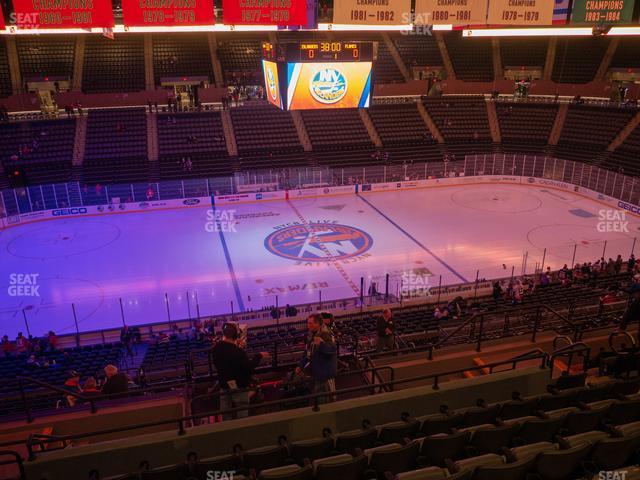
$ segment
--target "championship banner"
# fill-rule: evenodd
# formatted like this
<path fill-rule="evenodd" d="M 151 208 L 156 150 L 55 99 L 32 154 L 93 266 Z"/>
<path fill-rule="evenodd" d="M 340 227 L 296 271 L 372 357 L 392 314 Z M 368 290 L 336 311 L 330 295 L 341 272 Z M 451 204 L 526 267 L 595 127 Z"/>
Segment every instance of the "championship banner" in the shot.
<path fill-rule="evenodd" d="M 411 22 L 411 0 L 334 0 L 333 19 L 332 23 L 337 24 L 362 25 L 409 25 Z"/>
<path fill-rule="evenodd" d="M 456 26 L 485 24 L 487 13 L 487 0 L 416 0 L 415 7 L 415 17 L 414 24 L 419 25 L 451 25 Z"/>
<path fill-rule="evenodd" d="M 115 25 L 111 0 L 13 0 L 17 27 L 21 29 L 31 29 L 40 28 L 45 29 L 68 28 L 111 28 Z"/>
<path fill-rule="evenodd" d="M 271 1 L 257 0 L 223 0 L 223 22 L 227 25 L 267 25 L 290 26 L 304 26 L 308 24 L 307 7 L 307 0 L 275 0 Z"/>
<path fill-rule="evenodd" d="M 371 78 L 372 62 L 331 62 L 327 63 L 288 63 L 287 68 L 287 109 L 291 110 L 304 109 L 348 108 L 365 108 L 369 106 L 371 94 Z"/>
<path fill-rule="evenodd" d="M 210 25 L 215 23 L 215 17 L 213 0 L 122 0 L 123 22 L 125 26 L 177 26 Z"/>
<path fill-rule="evenodd" d="M 634 6 L 634 0 L 574 0 L 571 21 L 572 24 L 610 24 L 631 23 Z"/>
<path fill-rule="evenodd" d="M 2 8 L 0 8 L 0 30 L 4 30 L 6 28 L 5 21 L 3 15 Z"/>
<path fill-rule="evenodd" d="M 555 0 L 491 0 L 488 13 L 487 23 L 490 25 L 533 26 L 545 26 L 552 25 L 555 2 Z"/>

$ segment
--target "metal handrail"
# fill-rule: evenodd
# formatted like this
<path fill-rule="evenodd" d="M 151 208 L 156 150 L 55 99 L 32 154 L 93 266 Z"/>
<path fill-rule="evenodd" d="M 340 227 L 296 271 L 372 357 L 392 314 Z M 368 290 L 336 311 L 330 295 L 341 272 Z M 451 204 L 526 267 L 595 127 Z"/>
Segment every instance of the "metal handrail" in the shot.
<path fill-rule="evenodd" d="M 557 343 L 558 340 L 564 340 L 568 342 L 568 345 L 572 345 L 574 342 L 569 336 L 565 335 L 557 335 L 554 339 L 552 344 L 554 351 L 558 348 Z"/>
<path fill-rule="evenodd" d="M 583 352 L 587 353 L 583 357 L 583 371 L 587 372 L 589 364 L 589 359 L 591 350 L 590 346 L 582 342 L 576 342 L 554 351 L 549 357 L 550 376 L 553 377 L 553 371 L 555 367 L 555 361 L 557 357 L 569 356 L 568 366 L 567 366 L 570 371 L 574 353 L 575 354 Z"/>
<path fill-rule="evenodd" d="M 185 424 L 204 418 L 214 417 L 268 407 L 279 405 L 294 400 L 290 398 L 285 400 L 280 400 L 202 413 L 195 415 L 187 416 L 176 419 L 165 420 L 122 426 L 98 431 L 67 435 L 51 435 L 33 434 L 28 437 L 26 446 L 29 453 L 29 460 L 36 459 L 36 453 L 33 445 L 42 445 L 52 442 L 59 442 L 66 443 L 81 439 L 130 431 L 176 424 L 178 428 L 178 435 L 185 435 Z M 427 380 L 433 380 L 432 389 L 439 390 L 440 379 L 462 374 L 463 372 L 487 369 L 493 369 L 500 366 L 512 364 L 513 368 L 522 360 L 507 360 L 484 365 L 479 365 L 433 374 L 429 374 L 383 382 L 376 386 L 381 387 L 389 387 L 393 388 L 397 385 Z M 307 400 L 311 401 L 313 411 L 320 411 L 319 399 L 328 396 L 326 392 L 294 397 L 298 401 Z M 337 390 L 331 393 L 332 396 L 372 390 L 371 384 Z M 542 360 L 546 359 L 546 355 L 531 356 L 527 361 L 537 358 Z"/>
<path fill-rule="evenodd" d="M 613 342 L 613 338 L 619 335 L 623 335 L 627 337 L 631 342 L 633 348 L 637 347 L 637 343 L 635 338 L 632 334 L 625 330 L 614 330 L 609 336 L 608 341 L 610 349 L 614 352 L 618 354 L 618 350 L 614 347 Z"/>
<path fill-rule="evenodd" d="M 19 476 L 20 480 L 26 480 L 26 473 L 24 467 L 24 461 L 22 457 L 18 452 L 11 450 L 0 450 L 0 457 L 10 456 L 14 458 L 11 460 L 0 460 L 0 466 L 11 465 L 15 464 L 17 465 L 20 477 Z"/>

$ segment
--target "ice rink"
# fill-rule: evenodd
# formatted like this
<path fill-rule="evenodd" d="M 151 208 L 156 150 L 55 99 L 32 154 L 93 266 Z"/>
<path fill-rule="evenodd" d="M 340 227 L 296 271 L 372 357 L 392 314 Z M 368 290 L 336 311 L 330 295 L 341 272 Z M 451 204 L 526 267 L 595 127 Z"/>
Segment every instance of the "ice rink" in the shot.
<path fill-rule="evenodd" d="M 521 185 L 470 185 L 235 205 L 217 209 L 214 215 L 207 207 L 58 219 L 22 225 L 0 231 L 0 333 L 13 337 L 25 328 L 26 315 L 32 335 L 40 335 L 51 329 L 59 333 L 75 332 L 73 301 L 80 331 L 89 331 L 122 325 L 122 314 L 129 325 L 184 319 L 220 313 L 245 311 L 275 304 L 276 294 L 280 305 L 305 303 L 360 295 L 360 278 L 365 278 L 365 292 L 373 280 L 384 290 L 384 275 L 390 273 L 390 293 L 396 294 L 408 279 L 437 286 L 441 275 L 443 285 L 474 281 L 478 270 L 480 278 L 495 278 L 521 274 L 526 256 L 526 271 L 531 274 L 546 250 L 545 264 L 555 268 L 571 262 L 575 249 L 577 262 L 598 260 L 606 247 L 606 257 L 630 255 L 640 223 L 636 217 L 624 214 L 594 200 L 555 189 Z"/>

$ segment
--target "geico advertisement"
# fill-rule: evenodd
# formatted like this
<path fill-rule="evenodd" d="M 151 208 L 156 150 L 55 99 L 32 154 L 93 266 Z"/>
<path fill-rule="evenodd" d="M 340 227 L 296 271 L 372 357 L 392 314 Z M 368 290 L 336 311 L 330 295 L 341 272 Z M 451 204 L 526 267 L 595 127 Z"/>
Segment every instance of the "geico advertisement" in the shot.
<path fill-rule="evenodd" d="M 274 105 L 280 108 L 283 108 L 279 85 L 278 69 L 276 63 L 263 60 L 263 69 L 265 81 L 266 95 L 269 102 Z"/>
<path fill-rule="evenodd" d="M 332 62 L 330 63 L 289 63 L 287 67 L 288 78 L 287 101 L 288 109 L 292 110 L 301 109 L 347 108 L 361 108 L 369 106 L 371 91 L 371 78 L 372 62 Z"/>

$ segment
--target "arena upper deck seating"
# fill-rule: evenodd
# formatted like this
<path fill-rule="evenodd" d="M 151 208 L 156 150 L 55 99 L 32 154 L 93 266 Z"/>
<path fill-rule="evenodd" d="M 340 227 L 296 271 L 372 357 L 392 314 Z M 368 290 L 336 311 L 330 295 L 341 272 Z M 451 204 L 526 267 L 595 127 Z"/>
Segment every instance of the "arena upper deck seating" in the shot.
<path fill-rule="evenodd" d="M 636 127 L 619 147 L 615 151 L 611 153 L 610 157 L 605 164 L 605 168 L 611 168 L 635 176 L 640 174 L 640 165 L 638 165 L 637 159 L 640 155 L 640 127 Z"/>
<path fill-rule="evenodd" d="M 593 80 L 608 46 L 609 40 L 605 37 L 559 37 L 557 41 L 556 52 L 552 76 L 552 80 L 561 83 L 587 83 Z M 585 52 L 590 52 L 586 56 Z"/>
<path fill-rule="evenodd" d="M 153 60 L 155 83 L 159 86 L 161 78 L 168 77 L 201 76 L 213 81 L 213 72 L 207 36 L 194 34 L 181 34 L 176 36 L 162 35 L 153 35 Z"/>
<path fill-rule="evenodd" d="M 201 113 L 185 113 L 157 115 L 158 143 L 162 178 L 180 178 L 218 176 L 225 176 L 231 173 L 227 155 L 226 145 L 220 112 L 203 112 Z M 193 165 L 191 169 L 186 169 L 182 162 L 186 157 L 190 159 Z"/>
<path fill-rule="evenodd" d="M 60 77 L 70 79 L 73 75 L 75 48 L 75 37 L 55 35 L 46 36 L 36 35 L 34 36 L 21 36 L 15 39 L 21 71 L 24 80 L 33 79 L 41 79 L 45 77 Z"/>
<path fill-rule="evenodd" d="M 558 107 L 554 104 L 544 104 L 509 102 L 499 102 L 495 104 L 500 125 L 502 146 L 505 151 L 516 151 L 520 153 L 542 153 L 547 146 L 549 138 L 557 113 Z"/>
<path fill-rule="evenodd" d="M 488 82 L 493 80 L 493 63 L 491 39 L 487 38 L 475 38 L 465 39 L 457 32 L 453 32 L 444 36 L 445 41 L 453 66 L 456 76 L 459 80 Z"/>
<path fill-rule="evenodd" d="M 408 103 L 397 103 L 386 105 L 375 105 L 369 108 L 369 115 L 384 146 L 391 146 L 397 144 L 416 144 L 435 143 L 426 125 L 419 112 L 415 103 L 412 102 Z"/>
<path fill-rule="evenodd" d="M 143 180 L 148 177 L 147 136 L 147 128 L 145 108 L 124 108 L 117 109 L 91 110 L 88 115 L 86 137 L 86 149 L 83 163 L 84 181 L 88 183 L 104 183 L 133 182 Z"/>
<path fill-rule="evenodd" d="M 229 82 L 233 74 L 240 75 L 244 73 L 254 75 L 256 79 L 261 77 L 262 42 L 267 39 L 255 38 L 251 38 L 235 39 L 230 37 L 218 41 L 218 55 L 223 72 L 225 75 L 225 80 Z"/>
<path fill-rule="evenodd" d="M 0 98 L 8 96 L 12 93 L 12 89 L 11 85 L 9 67 L 6 46 L 4 39 L 0 39 Z"/>
<path fill-rule="evenodd" d="M 83 91 L 89 93 L 108 93 L 141 91 L 145 89 L 144 50 L 144 40 L 142 36 L 132 35 L 121 35 L 112 40 L 99 36 L 87 36 L 85 43 L 85 51 L 83 75 Z M 118 71 L 118 75 L 112 74 Z"/>
<path fill-rule="evenodd" d="M 545 64 L 547 51 L 549 40 L 546 38 L 530 38 L 524 39 L 504 37 L 499 41 L 502 64 L 503 68 L 512 67 L 538 67 L 543 68 Z"/>
<path fill-rule="evenodd" d="M 17 167 L 22 169 L 27 180 L 32 183 L 54 183 L 68 181 L 74 147 L 75 131 L 75 120 L 46 120 L 0 124 L 0 137 L 3 147 L 0 157 L 5 168 Z"/>
<path fill-rule="evenodd" d="M 625 69 L 630 68 L 640 68 L 640 43 L 634 38 L 630 38 L 622 37 L 612 58 L 610 66 L 612 68 L 621 68 Z"/>
<path fill-rule="evenodd" d="M 308 134 L 314 150 L 341 149 L 352 149 L 371 148 L 373 145 L 357 109 L 338 109 L 336 110 L 310 110 L 302 111 L 302 117 Z"/>
<path fill-rule="evenodd" d="M 605 150 L 609 144 L 635 114 L 635 109 L 595 107 L 580 105 L 570 105 L 556 151 L 558 156 L 566 159 L 590 162 L 594 161 L 597 155 Z"/>
<path fill-rule="evenodd" d="M 443 65 L 443 61 L 437 44 L 434 37 L 430 35 L 418 34 L 410 34 L 408 35 L 398 35 L 393 38 L 395 46 L 405 65 L 409 68 L 413 66 L 419 66 L 438 67 Z"/>
<path fill-rule="evenodd" d="M 447 143 L 491 143 L 491 138 L 484 96 L 445 96 L 441 98 L 425 98 L 424 104 Z"/>
<path fill-rule="evenodd" d="M 302 146 L 299 141 L 297 131 L 290 113 L 275 109 L 268 105 L 257 105 L 244 108 L 235 108 L 230 111 L 239 154 L 242 155 L 301 152 Z"/>

